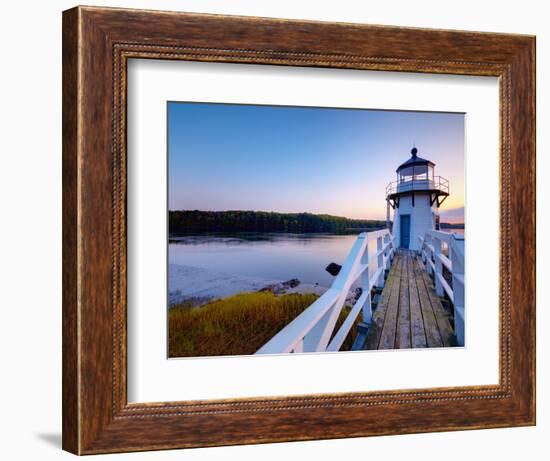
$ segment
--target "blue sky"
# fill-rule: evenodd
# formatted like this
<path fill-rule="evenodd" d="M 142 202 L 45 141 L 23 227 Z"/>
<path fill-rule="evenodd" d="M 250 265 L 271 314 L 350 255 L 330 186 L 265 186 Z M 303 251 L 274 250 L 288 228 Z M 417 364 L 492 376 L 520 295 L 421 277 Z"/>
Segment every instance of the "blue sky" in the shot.
<path fill-rule="evenodd" d="M 421 156 L 436 163 L 435 173 L 450 180 L 451 195 L 442 208 L 442 216 L 453 215 L 452 220 L 462 221 L 464 198 L 464 114 L 367 110 L 168 102 L 169 209 L 230 210 L 251 210 L 323 213 L 354 218 L 385 219 L 385 186 L 395 178 L 397 166 L 410 157 L 410 150 L 415 142 Z"/>

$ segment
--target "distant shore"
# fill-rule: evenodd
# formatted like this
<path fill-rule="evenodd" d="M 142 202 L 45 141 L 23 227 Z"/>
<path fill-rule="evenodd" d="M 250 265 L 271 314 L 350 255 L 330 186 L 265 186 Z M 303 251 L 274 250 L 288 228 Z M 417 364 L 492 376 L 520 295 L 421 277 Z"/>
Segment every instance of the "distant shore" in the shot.
<path fill-rule="evenodd" d="M 356 233 L 375 230 L 385 227 L 386 221 L 379 220 L 355 219 L 325 214 L 301 213 L 289 213 L 243 210 L 215 211 L 193 210 L 169 210 L 169 226 L 170 234 L 198 234 L 218 232 L 279 232 L 302 233 Z"/>

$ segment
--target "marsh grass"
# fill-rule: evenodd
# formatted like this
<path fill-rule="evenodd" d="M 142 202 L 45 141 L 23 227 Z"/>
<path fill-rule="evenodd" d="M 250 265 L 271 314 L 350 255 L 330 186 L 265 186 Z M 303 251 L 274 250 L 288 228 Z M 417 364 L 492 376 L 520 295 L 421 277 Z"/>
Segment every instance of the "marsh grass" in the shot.
<path fill-rule="evenodd" d="M 183 303 L 170 308 L 168 313 L 169 341 L 169 357 L 187 357 L 255 354 L 258 349 L 318 298 L 316 294 L 289 294 L 277 296 L 270 292 L 256 292 L 254 293 L 243 293 L 213 301 L 200 307 L 193 307 L 188 303 Z M 350 350 L 356 332 L 354 325 L 341 350 Z M 346 306 L 340 316 L 337 325 L 342 323 L 349 310 Z"/>

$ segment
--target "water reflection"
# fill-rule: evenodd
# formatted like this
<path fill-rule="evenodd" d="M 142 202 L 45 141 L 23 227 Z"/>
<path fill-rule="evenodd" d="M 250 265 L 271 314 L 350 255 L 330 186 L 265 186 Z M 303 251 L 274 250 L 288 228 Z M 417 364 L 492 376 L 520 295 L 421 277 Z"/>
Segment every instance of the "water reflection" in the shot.
<path fill-rule="evenodd" d="M 328 264 L 332 262 L 342 265 L 359 233 L 346 235 L 324 234 L 258 233 L 235 233 L 227 234 L 169 236 L 169 263 L 196 267 L 214 272 L 262 279 L 283 281 L 295 278 L 306 284 L 318 284 L 323 287 L 330 287 L 335 278 L 324 270 Z M 371 255 L 376 252 L 376 241 L 370 241 L 368 250 Z M 377 269 L 375 258 L 371 263 L 370 272 L 374 273 Z M 451 232 L 461 233 L 464 231 L 452 229 Z"/>
<path fill-rule="evenodd" d="M 358 235 L 263 233 L 243 233 L 241 234 L 224 234 L 193 236 L 171 236 L 169 246 L 169 263 L 198 267 L 212 271 L 265 279 L 286 280 L 297 278 L 303 283 L 318 284 L 329 288 L 335 278 L 326 272 L 325 268 L 330 262 L 343 263 Z"/>

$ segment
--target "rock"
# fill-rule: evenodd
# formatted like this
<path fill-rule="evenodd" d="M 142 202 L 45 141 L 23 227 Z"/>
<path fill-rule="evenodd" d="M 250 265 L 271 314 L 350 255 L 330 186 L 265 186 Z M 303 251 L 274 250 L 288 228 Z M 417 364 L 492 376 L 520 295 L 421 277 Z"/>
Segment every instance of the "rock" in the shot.
<path fill-rule="evenodd" d="M 296 288 L 301 283 L 299 279 L 294 278 L 284 282 L 278 283 L 270 284 L 264 287 L 259 290 L 261 292 L 271 292 L 277 295 L 284 294 L 290 289 Z"/>
<path fill-rule="evenodd" d="M 360 297 L 361 296 L 363 291 L 362 288 L 358 287 L 350 290 L 346 298 L 345 304 L 349 305 L 354 305 Z"/>
<path fill-rule="evenodd" d="M 300 280 L 296 278 L 292 278 L 294 279 L 291 279 L 282 283 L 282 286 L 285 288 L 294 288 L 300 285 Z"/>
<path fill-rule="evenodd" d="M 259 292 L 270 292 L 274 294 L 280 294 L 284 292 L 284 290 L 282 286 L 282 284 L 278 283 L 274 284 L 271 284 L 264 287 L 259 290 Z"/>
<path fill-rule="evenodd" d="M 342 267 L 342 266 L 333 262 L 331 262 L 325 269 L 327 272 L 333 276 L 337 276 L 340 271 Z"/>

